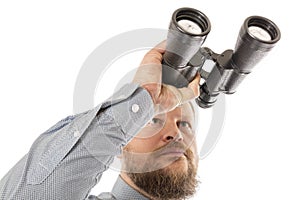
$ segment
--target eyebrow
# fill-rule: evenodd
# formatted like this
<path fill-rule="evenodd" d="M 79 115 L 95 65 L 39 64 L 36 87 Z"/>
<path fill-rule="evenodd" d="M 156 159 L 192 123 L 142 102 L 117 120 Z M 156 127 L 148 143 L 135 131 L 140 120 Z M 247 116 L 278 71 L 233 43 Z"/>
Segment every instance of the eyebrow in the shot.
<path fill-rule="evenodd" d="M 188 119 L 193 120 L 194 118 L 192 116 L 182 115 L 181 119 Z"/>
<path fill-rule="evenodd" d="M 159 114 L 152 117 L 153 118 L 166 118 L 166 114 Z"/>

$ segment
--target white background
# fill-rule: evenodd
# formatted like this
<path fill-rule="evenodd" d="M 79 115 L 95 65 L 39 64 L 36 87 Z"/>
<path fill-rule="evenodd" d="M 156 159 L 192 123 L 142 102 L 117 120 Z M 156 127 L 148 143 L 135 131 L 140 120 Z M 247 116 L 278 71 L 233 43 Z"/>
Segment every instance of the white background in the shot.
<path fill-rule="evenodd" d="M 299 199 L 300 164 L 299 159 L 300 147 L 299 124 L 299 88 L 300 70 L 298 65 L 299 31 L 298 24 L 299 14 L 295 1 L 264 1 L 260 0 L 244 1 L 199 1 L 174 1 L 169 0 L 135 1 L 36 1 L 1 1 L 0 6 L 0 89 L 1 93 L 0 104 L 0 178 L 29 150 L 36 137 L 60 119 L 73 113 L 73 91 L 78 72 L 88 55 L 103 42 L 120 33 L 140 28 L 156 28 L 167 29 L 173 10 L 184 6 L 193 7 L 205 13 L 211 21 L 212 29 L 204 45 L 219 53 L 234 46 L 239 29 L 245 18 L 251 15 L 261 15 L 271 19 L 281 28 L 282 39 L 265 60 L 258 65 L 238 89 L 237 93 L 226 98 L 226 119 L 221 138 L 212 153 L 200 162 L 199 175 L 202 183 L 195 199 Z M 104 176 L 100 183 L 92 192 L 97 195 L 102 191 L 110 191 L 117 173 L 110 169 Z M 109 94 L 98 92 L 95 101 L 95 105 Z M 141 56 L 136 56 L 136 64 L 140 61 Z M 199 126 L 205 126 L 200 119 Z"/>

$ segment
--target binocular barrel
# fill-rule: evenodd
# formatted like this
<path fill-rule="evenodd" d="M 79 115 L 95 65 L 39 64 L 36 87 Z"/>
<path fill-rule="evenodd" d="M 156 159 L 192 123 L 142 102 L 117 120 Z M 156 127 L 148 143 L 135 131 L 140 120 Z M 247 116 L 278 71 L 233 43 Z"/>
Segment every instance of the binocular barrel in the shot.
<path fill-rule="evenodd" d="M 196 68 L 191 68 L 188 64 L 192 57 L 198 52 L 205 40 L 211 28 L 209 19 L 201 12 L 195 9 L 191 8 L 180 8 L 173 13 L 169 28 L 167 39 L 166 51 L 163 57 L 163 83 L 169 84 L 178 87 L 182 87 L 187 86 L 189 82 L 193 80 L 197 72 Z"/>
<path fill-rule="evenodd" d="M 240 30 L 239 34 L 232 59 L 233 68 L 237 68 L 240 72 L 245 73 L 250 73 L 252 69 L 262 58 L 266 56 L 269 51 L 273 48 L 280 38 L 280 31 L 278 27 L 270 20 L 266 18 L 258 16 L 251 16 L 246 19 Z"/>
<path fill-rule="evenodd" d="M 167 41 L 166 51 L 164 55 L 164 60 L 166 64 L 174 68 L 178 68 L 186 66 L 190 60 L 196 53 L 199 49 L 205 40 L 207 35 L 210 31 L 210 23 L 207 17 L 201 12 L 197 10 L 190 8 L 182 8 L 177 10 L 173 14 L 172 19 L 170 23 Z"/>
<path fill-rule="evenodd" d="M 218 94 L 222 92 L 228 94 L 232 94 L 248 73 L 251 73 L 252 68 L 271 50 L 280 39 L 280 31 L 274 22 L 266 18 L 258 16 L 252 16 L 247 18 L 244 22 L 240 30 L 234 50 L 226 50 L 221 54 L 217 54 L 208 48 L 201 48 L 211 28 L 209 19 L 201 12 L 192 8 L 180 8 L 174 12 L 170 23 L 167 41 L 166 51 L 163 57 L 163 68 L 162 79 L 163 83 L 173 85 L 179 88 L 187 86 L 194 78 L 198 71 L 205 81 L 200 88 L 200 95 L 196 100 L 197 104 L 204 109 L 212 106 L 216 102 Z M 209 61 L 213 64 L 212 69 L 208 72 L 201 68 Z"/>

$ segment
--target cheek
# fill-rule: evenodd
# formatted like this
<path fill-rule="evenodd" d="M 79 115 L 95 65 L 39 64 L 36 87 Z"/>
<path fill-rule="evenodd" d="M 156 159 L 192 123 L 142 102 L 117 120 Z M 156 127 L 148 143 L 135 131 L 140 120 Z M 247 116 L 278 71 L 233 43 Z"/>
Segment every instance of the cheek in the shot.
<path fill-rule="evenodd" d="M 193 155 L 193 157 L 192 161 L 195 165 L 196 167 L 198 165 L 199 159 L 198 151 L 196 142 L 195 141 L 191 144 L 190 149 Z"/>
<path fill-rule="evenodd" d="M 153 151 L 154 149 L 155 151 L 156 145 L 159 143 L 152 139 L 144 139 L 134 138 L 126 145 L 125 150 L 127 150 L 131 152 L 140 153 L 148 153 Z"/>
<path fill-rule="evenodd" d="M 142 129 L 135 137 L 136 138 L 143 139 L 147 139 L 151 138 L 158 137 L 158 134 L 159 136 L 161 129 L 162 131 L 163 126 L 158 126 L 158 125 L 156 126 L 147 126 Z"/>
<path fill-rule="evenodd" d="M 125 150 L 138 153 L 147 153 L 152 152 L 159 147 L 161 137 L 159 133 L 160 133 L 160 129 L 156 129 L 148 127 L 144 127 L 127 145 L 125 148 Z"/>

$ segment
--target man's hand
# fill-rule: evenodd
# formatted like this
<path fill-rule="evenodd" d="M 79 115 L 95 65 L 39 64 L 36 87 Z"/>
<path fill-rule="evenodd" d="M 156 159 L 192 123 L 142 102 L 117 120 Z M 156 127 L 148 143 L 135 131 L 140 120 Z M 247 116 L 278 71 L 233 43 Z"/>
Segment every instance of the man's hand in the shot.
<path fill-rule="evenodd" d="M 149 51 L 144 57 L 135 75 L 133 82 L 139 84 L 149 92 L 155 105 L 155 114 L 171 111 L 172 110 L 179 105 L 189 101 L 199 96 L 199 90 L 200 74 L 198 74 L 193 81 L 189 83 L 188 87 L 182 88 L 177 88 L 170 85 L 162 84 L 162 64 L 161 64 L 165 50 L 166 42 L 164 41 Z"/>

